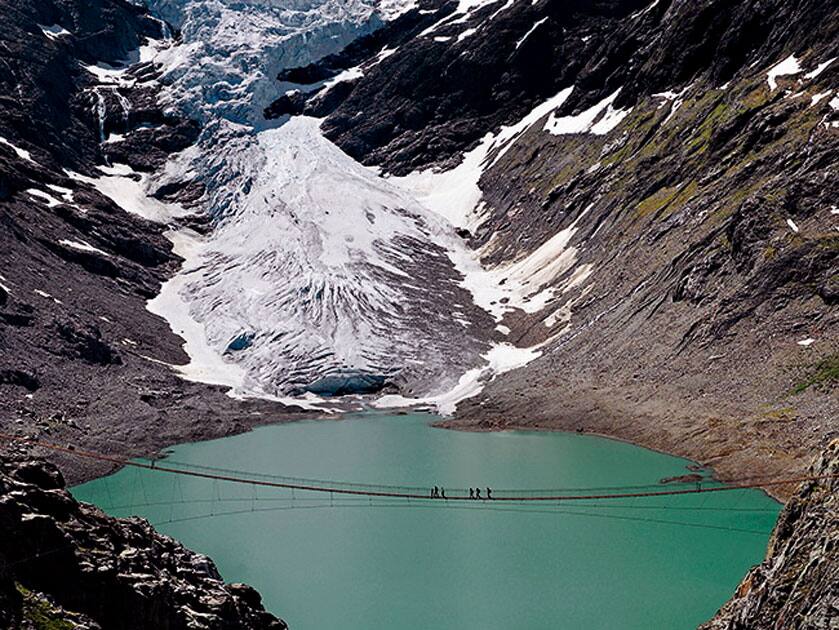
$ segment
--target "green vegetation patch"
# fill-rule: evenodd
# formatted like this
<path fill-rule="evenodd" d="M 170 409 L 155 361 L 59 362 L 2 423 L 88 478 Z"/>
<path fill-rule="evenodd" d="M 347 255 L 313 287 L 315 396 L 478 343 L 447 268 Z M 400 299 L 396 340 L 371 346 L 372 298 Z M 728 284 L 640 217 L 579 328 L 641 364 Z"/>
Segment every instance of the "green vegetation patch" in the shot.
<path fill-rule="evenodd" d="M 61 612 L 55 608 L 48 602 L 24 587 L 20 584 L 16 582 L 16 588 L 23 598 L 23 604 L 22 611 L 24 620 L 30 623 L 35 630 L 73 630 L 77 625 L 61 617 Z"/>
<path fill-rule="evenodd" d="M 825 358 L 818 363 L 805 380 L 797 384 L 793 389 L 793 394 L 798 394 L 802 393 L 811 387 L 821 387 L 831 385 L 839 382 L 839 353 L 835 353 Z"/>
<path fill-rule="evenodd" d="M 636 207 L 636 213 L 638 217 L 643 218 L 669 207 L 670 211 L 668 215 L 683 207 L 697 192 L 698 186 L 697 181 L 692 181 L 686 185 L 681 186 L 665 187 L 660 189 L 643 200 Z"/>

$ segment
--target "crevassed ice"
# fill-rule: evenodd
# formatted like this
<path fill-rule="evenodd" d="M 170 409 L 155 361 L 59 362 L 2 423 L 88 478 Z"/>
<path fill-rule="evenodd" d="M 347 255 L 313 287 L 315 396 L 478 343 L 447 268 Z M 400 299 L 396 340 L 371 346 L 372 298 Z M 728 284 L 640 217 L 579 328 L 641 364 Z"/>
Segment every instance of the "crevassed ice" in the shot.
<path fill-rule="evenodd" d="M 185 337 L 191 361 L 181 372 L 189 378 L 229 385 L 241 393 L 277 396 L 323 385 L 325 381 L 359 375 L 398 380 L 409 391 L 433 383 L 454 382 L 488 346 L 478 339 L 471 301 L 446 251 L 454 238 L 452 229 L 394 187 L 352 160 L 320 135 L 318 121 L 311 119 L 265 121 L 261 111 L 278 95 L 296 86 L 277 83 L 276 76 L 282 68 L 306 64 L 334 51 L 381 24 L 382 14 L 374 0 L 252 0 L 233 4 L 219 0 L 155 0 L 151 8 L 183 30 L 181 43 L 159 53 L 154 61 L 163 64 L 166 104 L 204 122 L 200 141 L 171 160 L 157 177 L 157 183 L 197 178 L 206 185 L 205 209 L 216 220 L 213 232 L 206 238 L 173 235 L 187 261 L 181 274 L 168 283 L 150 308 L 167 318 L 175 331 Z M 388 2 L 386 14 L 393 16 L 412 2 Z"/>

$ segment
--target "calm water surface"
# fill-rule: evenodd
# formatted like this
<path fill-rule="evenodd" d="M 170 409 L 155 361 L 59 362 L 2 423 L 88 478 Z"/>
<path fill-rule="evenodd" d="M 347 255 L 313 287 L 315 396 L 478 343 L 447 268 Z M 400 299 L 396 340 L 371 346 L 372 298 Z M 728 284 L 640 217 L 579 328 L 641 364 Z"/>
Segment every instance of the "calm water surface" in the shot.
<path fill-rule="evenodd" d="M 285 619 L 294 630 L 482 630 L 487 628 L 597 630 L 688 630 L 705 620 L 727 599 L 748 568 L 761 559 L 778 510 L 776 503 L 758 491 L 736 491 L 696 496 L 625 500 L 610 504 L 574 503 L 521 507 L 495 503 L 453 504 L 343 498 L 238 485 L 131 468 L 75 488 L 73 494 L 118 516 L 141 515 L 190 547 L 214 558 L 225 580 L 249 582 L 262 593 L 267 608 Z M 173 448 L 168 461 L 292 476 L 417 486 L 442 485 L 450 490 L 473 486 L 525 489 L 599 487 L 655 484 L 664 477 L 686 474 L 687 461 L 600 437 L 557 433 L 462 433 L 430 428 L 434 416 L 367 413 L 337 421 L 314 421 L 265 427 L 243 435 Z"/>

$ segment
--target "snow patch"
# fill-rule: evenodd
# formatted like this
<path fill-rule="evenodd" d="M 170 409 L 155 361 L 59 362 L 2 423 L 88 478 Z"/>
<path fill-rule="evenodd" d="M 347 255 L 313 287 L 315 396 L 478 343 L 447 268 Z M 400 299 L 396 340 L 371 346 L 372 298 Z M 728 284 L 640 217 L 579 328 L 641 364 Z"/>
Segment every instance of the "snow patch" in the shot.
<path fill-rule="evenodd" d="M 66 239 L 61 239 L 59 243 L 68 247 L 81 251 L 89 253 L 95 253 L 107 257 L 111 257 L 110 254 L 100 249 L 93 246 L 85 241 L 77 241 Z"/>
<path fill-rule="evenodd" d="M 812 96 L 811 99 L 810 107 L 817 105 L 821 100 L 830 96 L 833 91 L 827 91 L 825 92 L 819 93 Z"/>
<path fill-rule="evenodd" d="M 148 175 L 138 173 L 126 165 L 116 165 L 98 168 L 104 174 L 96 178 L 85 176 L 78 173 L 68 172 L 69 176 L 78 181 L 91 185 L 126 211 L 152 221 L 160 223 L 167 223 L 178 217 L 188 216 L 193 213 L 178 204 L 162 202 L 148 195 L 147 186 L 149 179 Z"/>
<path fill-rule="evenodd" d="M 57 24 L 47 26 L 38 24 L 38 26 L 46 37 L 50 39 L 55 40 L 60 38 L 71 34 L 69 31 Z"/>
<path fill-rule="evenodd" d="M 554 299 L 558 289 L 549 285 L 574 268 L 579 250 L 569 245 L 571 240 L 578 230 L 578 224 L 592 206 L 589 206 L 567 227 L 556 234 L 528 255 L 510 263 L 488 270 L 482 268 L 475 260 L 459 260 L 458 268 L 465 274 L 463 286 L 470 290 L 476 304 L 493 316 L 498 323 L 508 311 L 518 308 L 527 313 L 535 313 L 543 309 Z M 488 254 L 493 248 L 493 239 L 474 255 L 478 260 Z M 578 283 L 586 279 L 591 273 L 590 268 Z"/>
<path fill-rule="evenodd" d="M 629 16 L 630 20 L 636 19 L 644 15 L 655 8 L 659 4 L 660 0 L 654 0 L 650 5 L 643 9 Z"/>
<path fill-rule="evenodd" d="M 803 347 L 808 347 L 814 343 L 815 339 L 811 338 L 807 338 L 797 342 L 797 344 Z"/>
<path fill-rule="evenodd" d="M 793 232 L 798 233 L 800 231 L 797 225 L 791 218 L 787 218 L 786 221 L 787 224 Z"/>
<path fill-rule="evenodd" d="M 777 88 L 777 78 L 781 76 L 787 76 L 799 74 L 802 70 L 799 63 L 795 55 L 791 55 L 777 64 L 770 69 L 767 74 L 767 81 L 772 92 Z"/>
<path fill-rule="evenodd" d="M 817 77 L 838 58 L 837 57 L 833 57 L 820 64 L 812 71 L 804 75 L 804 78 L 809 80 L 813 79 Z"/>
<path fill-rule="evenodd" d="M 0 143 L 10 147 L 18 156 L 20 158 L 28 161 L 32 163 L 37 163 L 31 156 L 30 152 L 19 147 L 15 145 L 4 137 L 0 137 Z"/>
<path fill-rule="evenodd" d="M 457 38 L 457 41 L 460 42 L 466 39 L 476 33 L 478 29 L 476 28 L 469 28 L 460 33 Z"/>
<path fill-rule="evenodd" d="M 548 16 L 539 20 L 516 42 L 515 49 L 518 49 L 531 34 L 542 24 L 548 20 Z"/>
<path fill-rule="evenodd" d="M 32 292 L 44 298 L 52 300 L 55 303 L 60 305 L 64 303 L 60 300 L 54 297 L 50 294 L 40 289 L 36 289 Z"/>
<path fill-rule="evenodd" d="M 147 310 L 165 319 L 174 333 L 184 339 L 183 347 L 190 360 L 185 366 L 172 366 L 186 380 L 230 387 L 235 390 L 243 387 L 246 378 L 245 371 L 237 364 L 225 361 L 217 350 L 208 344 L 205 326 L 191 317 L 189 303 L 185 302 L 181 294 L 191 275 L 200 267 L 199 252 L 202 240 L 198 234 L 190 230 L 182 230 L 177 232 L 169 231 L 166 235 L 173 244 L 173 252 L 185 259 L 181 272 L 162 285 L 159 295 L 147 303 Z"/>
<path fill-rule="evenodd" d="M 613 103 L 619 94 L 620 88 L 609 96 L 590 108 L 574 116 L 557 117 L 552 113 L 545 124 L 544 129 L 554 135 L 589 133 L 597 135 L 604 135 L 612 130 L 630 113 L 631 109 L 625 110 L 613 108 Z"/>
<path fill-rule="evenodd" d="M 652 95 L 653 98 L 659 98 L 663 99 L 661 104 L 659 105 L 659 109 L 665 106 L 668 102 L 672 103 L 670 107 L 670 111 L 666 119 L 662 122 L 662 126 L 664 126 L 671 120 L 682 105 L 684 101 L 684 96 L 692 86 L 692 84 L 685 87 L 678 92 L 672 90 Z M 724 89 L 727 85 L 720 89 Z"/>
<path fill-rule="evenodd" d="M 99 63 L 91 65 L 84 65 L 83 68 L 96 77 L 99 83 L 106 84 L 111 84 L 126 85 L 133 84 L 133 80 L 127 80 L 124 78 L 128 68 L 127 67 L 115 66 L 100 61 Z"/>
<path fill-rule="evenodd" d="M 563 104 L 574 90 L 569 86 L 535 108 L 517 123 L 504 127 L 496 134 L 487 134 L 479 145 L 465 155 L 460 165 L 447 171 L 433 170 L 417 171 L 401 177 L 388 177 L 389 181 L 408 191 L 425 207 L 437 213 L 454 226 L 474 230 L 480 225 L 483 219 L 479 204 L 481 193 L 478 183 L 483 172 L 498 162 L 514 143 L 520 135 L 543 117 Z"/>
<path fill-rule="evenodd" d="M 487 362 L 485 366 L 471 369 L 462 375 L 457 384 L 451 389 L 422 397 L 412 398 L 396 395 L 385 395 L 376 400 L 372 405 L 377 408 L 394 408 L 424 405 L 434 405 L 440 415 L 452 415 L 458 403 L 475 396 L 481 392 L 486 384 L 500 374 L 522 367 L 542 355 L 539 345 L 529 348 L 518 348 L 508 343 L 495 344 L 487 353 L 480 356 Z"/>
<path fill-rule="evenodd" d="M 353 67 L 341 72 L 324 83 L 323 93 L 329 90 L 336 85 L 343 82 L 347 82 L 356 80 L 364 76 L 364 74 L 360 67 Z"/>
<path fill-rule="evenodd" d="M 43 191 L 34 188 L 30 188 L 25 191 L 29 195 L 45 203 L 49 207 L 51 208 L 62 204 L 63 203 L 51 195 Z"/>
<path fill-rule="evenodd" d="M 74 202 L 73 191 L 65 187 L 60 186 L 52 184 L 46 184 L 47 188 L 59 194 L 63 198 L 66 203 L 70 204 Z"/>
<path fill-rule="evenodd" d="M 378 0 L 378 9 L 385 21 L 390 21 L 394 20 L 405 13 L 416 8 L 419 4 L 418 0 Z"/>

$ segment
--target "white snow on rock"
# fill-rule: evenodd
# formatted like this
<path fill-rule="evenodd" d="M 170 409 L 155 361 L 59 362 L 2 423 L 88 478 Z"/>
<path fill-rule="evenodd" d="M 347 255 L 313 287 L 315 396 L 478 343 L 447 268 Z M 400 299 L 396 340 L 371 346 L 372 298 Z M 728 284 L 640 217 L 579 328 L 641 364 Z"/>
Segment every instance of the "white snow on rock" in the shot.
<path fill-rule="evenodd" d="M 8 285 L 6 284 L 8 281 L 4 276 L 0 275 L 0 289 L 4 290 L 7 293 L 11 294 L 12 292 Z"/>
<path fill-rule="evenodd" d="M 819 93 L 812 96 L 811 99 L 810 107 L 817 105 L 821 100 L 830 96 L 833 91 L 827 91 L 825 92 Z"/>
<path fill-rule="evenodd" d="M 504 127 L 496 134 L 487 134 L 479 146 L 466 154 L 460 165 L 447 171 L 431 169 L 414 172 L 402 177 L 388 178 L 402 188 L 408 190 L 423 205 L 443 217 L 454 226 L 475 230 L 483 220 L 479 205 L 481 194 L 478 182 L 484 171 L 499 161 L 520 135 L 545 116 L 562 105 L 574 90 L 569 86 L 535 108 L 517 123 Z"/>
<path fill-rule="evenodd" d="M 812 71 L 804 75 L 804 78 L 809 80 L 813 79 L 817 77 L 825 70 L 835 61 L 836 61 L 837 57 L 833 57 L 820 64 Z"/>
<path fill-rule="evenodd" d="M 130 166 L 117 164 L 109 167 L 104 166 L 99 169 L 104 174 L 99 177 L 93 178 L 76 173 L 68 172 L 69 176 L 78 181 L 89 184 L 96 188 L 99 192 L 113 200 L 119 206 L 129 212 L 158 223 L 169 223 L 173 218 L 187 216 L 193 213 L 178 204 L 161 202 L 148 194 L 149 175 L 136 173 Z"/>
<path fill-rule="evenodd" d="M 808 347 L 814 343 L 815 339 L 811 338 L 807 338 L 797 342 L 800 346 L 804 347 Z"/>
<path fill-rule="evenodd" d="M 799 74 L 802 70 L 795 55 L 791 55 L 774 66 L 767 72 L 767 81 L 772 92 L 777 88 L 777 78 L 781 76 L 787 76 Z"/>
<path fill-rule="evenodd" d="M 98 62 L 100 63 L 82 66 L 84 69 L 95 76 L 100 84 L 124 85 L 129 86 L 134 83 L 133 79 L 126 78 L 126 73 L 129 66 L 115 66 L 102 62 Z"/>
<path fill-rule="evenodd" d="M 354 67 L 343 71 L 324 83 L 324 92 L 330 89 L 339 83 L 345 82 L 354 81 L 364 76 L 363 71 L 358 67 Z"/>
<path fill-rule="evenodd" d="M 666 125 L 675 115 L 682 105 L 684 101 L 685 94 L 689 91 L 693 84 L 690 84 L 678 92 L 672 90 L 652 95 L 653 98 L 658 98 L 662 99 L 662 103 L 659 105 L 659 109 L 670 103 L 670 111 L 666 119 L 662 122 L 662 126 Z M 720 89 L 725 89 L 726 85 L 721 87 Z"/>
<path fill-rule="evenodd" d="M 61 239 L 59 243 L 68 247 L 85 252 L 98 254 L 107 257 L 111 257 L 111 255 L 104 251 L 91 245 L 85 241 L 78 241 L 67 239 Z"/>
<path fill-rule="evenodd" d="M 54 297 L 50 294 L 40 289 L 36 289 L 32 292 L 44 298 L 51 300 L 55 303 L 60 305 L 64 303 L 62 301 Z"/>
<path fill-rule="evenodd" d="M 419 5 L 418 0 L 379 0 L 378 5 L 378 9 L 382 16 L 387 21 L 392 21 L 404 13 L 416 8 Z"/>
<path fill-rule="evenodd" d="M 31 188 L 24 191 L 29 195 L 45 203 L 49 208 L 54 207 L 60 205 L 62 202 L 57 199 L 44 191 L 35 188 Z"/>
<path fill-rule="evenodd" d="M 522 367 L 542 355 L 540 347 L 526 348 L 519 348 L 507 343 L 493 345 L 491 350 L 481 356 L 487 365 L 469 370 L 462 375 L 455 387 L 416 398 L 397 395 L 385 395 L 377 399 L 372 405 L 377 408 L 399 408 L 426 405 L 433 405 L 441 415 L 450 415 L 454 413 L 457 404 L 480 393 L 486 384 L 500 374 Z"/>
<path fill-rule="evenodd" d="M 471 265 L 469 260 L 459 259 L 459 267 L 465 274 L 464 286 L 469 289 L 476 304 L 491 314 L 498 322 L 512 309 L 520 309 L 527 313 L 536 313 L 545 308 L 563 289 L 555 286 L 554 282 L 569 274 L 573 277 L 579 251 L 577 247 L 571 246 L 570 242 L 579 229 L 579 223 L 590 207 L 566 228 L 560 231 L 532 252 L 512 262 L 490 269 L 485 269 Z M 485 247 L 477 252 L 478 259 L 490 253 L 494 245 L 491 239 Z M 591 268 L 584 267 L 582 277 L 577 278 L 574 286 L 584 281 L 591 273 Z"/>
<path fill-rule="evenodd" d="M 191 317 L 189 305 L 181 295 L 183 287 L 190 279 L 190 275 L 198 269 L 197 251 L 201 244 L 201 238 L 198 234 L 188 230 L 177 231 L 168 232 L 167 236 L 173 243 L 173 251 L 186 260 L 182 271 L 164 284 L 159 295 L 148 303 L 147 307 L 149 311 L 166 319 L 174 333 L 184 339 L 184 350 L 190 358 L 189 364 L 174 367 L 182 377 L 188 380 L 237 388 L 241 388 L 245 380 L 245 371 L 235 363 L 225 361 L 219 352 L 208 344 L 204 325 Z"/>
<path fill-rule="evenodd" d="M 554 135 L 589 133 L 597 135 L 603 135 L 608 133 L 612 130 L 630 113 L 631 109 L 623 110 L 614 108 L 613 103 L 619 94 L 620 88 L 609 96 L 590 108 L 576 115 L 561 117 L 551 114 L 545 124 L 544 129 Z"/>
<path fill-rule="evenodd" d="M 457 38 L 457 41 L 460 42 L 470 37 L 476 33 L 478 29 L 476 28 L 469 28 L 460 33 Z"/>
<path fill-rule="evenodd" d="M 793 232 L 798 233 L 800 231 L 797 225 L 791 218 L 787 218 L 786 221 L 787 224 Z"/>
<path fill-rule="evenodd" d="M 70 35 L 69 31 L 57 24 L 49 25 L 47 26 L 38 24 L 39 27 L 45 36 L 52 40 L 59 39 L 64 36 Z"/>
<path fill-rule="evenodd" d="M 73 191 L 65 187 L 60 186 L 52 184 L 46 184 L 47 188 L 59 194 L 63 198 L 66 203 L 70 204 L 74 202 Z"/>
<path fill-rule="evenodd" d="M 535 22 L 535 24 L 516 42 L 515 49 L 518 49 L 531 34 L 542 24 L 548 20 L 548 16 Z"/>
<path fill-rule="evenodd" d="M 15 145 L 4 137 L 0 137 L 0 143 L 10 147 L 20 158 L 32 163 L 36 163 L 32 157 L 30 152 Z"/>
<path fill-rule="evenodd" d="M 659 4 L 660 0 L 654 0 L 650 5 L 643 9 L 637 12 L 632 14 L 629 18 L 630 20 L 635 19 L 642 16 L 655 8 Z"/>

